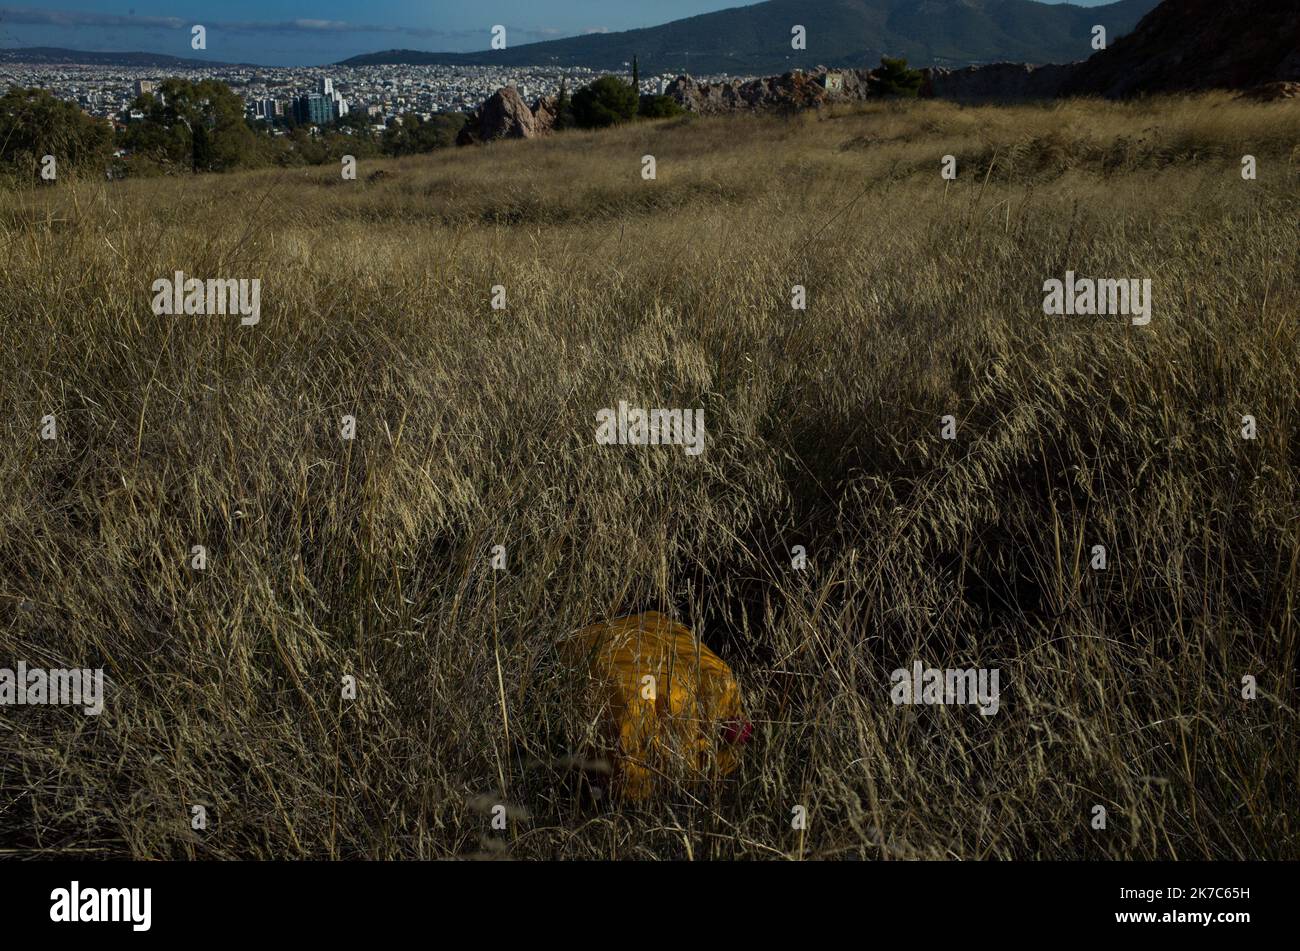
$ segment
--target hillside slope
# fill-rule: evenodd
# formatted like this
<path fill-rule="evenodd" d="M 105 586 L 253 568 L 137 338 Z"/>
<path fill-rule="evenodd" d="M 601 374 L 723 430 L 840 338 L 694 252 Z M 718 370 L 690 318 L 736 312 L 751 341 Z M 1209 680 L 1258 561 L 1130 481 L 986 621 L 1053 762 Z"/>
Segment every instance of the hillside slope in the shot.
<path fill-rule="evenodd" d="M 764 3 L 697 16 L 649 28 L 527 44 L 496 51 L 453 53 L 392 50 L 350 58 L 340 65 L 419 64 L 586 66 L 619 70 L 636 55 L 645 73 L 779 73 L 795 67 L 875 65 L 882 54 L 902 55 L 915 65 L 962 65 L 992 61 L 1073 62 L 1088 56 L 1092 25 L 1103 24 L 1112 38 L 1132 29 L 1157 0 L 1126 0 L 1094 8 L 1019 0 L 770 0 Z M 807 50 L 795 51 L 790 46 L 791 28 L 797 24 L 807 28 Z"/>
<path fill-rule="evenodd" d="M 1079 66 L 1063 89 L 1066 94 L 1096 94 L 1110 97 L 1213 88 L 1243 88 L 1279 80 L 1300 80 L 1300 2 L 1281 0 L 1166 0 L 1147 15 L 1133 32 Z"/>
<path fill-rule="evenodd" d="M 226 62 L 179 57 L 149 52 L 86 51 L 52 47 L 27 47 L 0 50 L 0 63 L 14 63 L 56 65 L 81 65 L 114 66 L 142 68 L 207 68 L 234 65 Z"/>
<path fill-rule="evenodd" d="M 1213 94 L 1168 102 L 1078 102 L 999 108 L 881 101 L 818 116 L 649 122 L 362 164 L 351 181 L 335 165 L 108 181 L 73 178 L 0 196 L 0 663 L 106 668 L 103 716 L 32 704 L 0 707 L 0 848 L 16 859 L 63 853 L 131 859 L 439 859 L 491 854 L 526 859 L 1296 860 L 1300 858 L 1296 576 L 1300 565 L 1300 275 L 1294 266 L 1300 109 Z M 562 645 L 590 623 L 655 609 L 690 627 L 736 674 L 756 734 L 737 773 L 630 807 L 583 801 L 579 776 L 601 700 Z M 1001 671 L 1001 711 L 896 705 L 890 673 L 917 663 Z M 1067 274 L 1153 280 L 1153 320 L 1043 313 L 1043 282 Z M 597 411 L 627 405 L 702 411 L 704 447 L 597 444 Z M 227 314 L 153 315 L 153 280 L 260 279 L 260 323 Z M 484 802 L 510 804 L 511 829 L 489 833 Z M 1091 828 L 1091 803 L 1114 803 L 1110 833 Z M 190 828 L 188 802 L 213 803 L 207 830 Z M 1259 159 L 1258 181 L 1239 177 L 1243 141 Z M 790 829 L 791 805 L 807 796 L 814 822 Z M 938 175 L 945 154 L 959 158 L 955 181 Z M 1258 677 L 1258 699 L 1241 697 L 1243 674 Z M 640 177 L 644 154 L 658 156 L 657 179 Z"/>

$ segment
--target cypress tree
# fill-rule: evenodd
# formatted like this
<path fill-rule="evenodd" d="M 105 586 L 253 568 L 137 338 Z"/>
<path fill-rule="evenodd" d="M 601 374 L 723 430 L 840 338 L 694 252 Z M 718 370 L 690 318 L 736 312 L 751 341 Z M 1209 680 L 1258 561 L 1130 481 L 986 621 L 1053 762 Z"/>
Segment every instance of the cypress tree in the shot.
<path fill-rule="evenodd" d="M 562 130 L 571 126 L 572 112 L 572 103 L 567 89 L 566 77 L 562 77 L 556 104 L 556 118 L 554 126 L 555 131 Z"/>

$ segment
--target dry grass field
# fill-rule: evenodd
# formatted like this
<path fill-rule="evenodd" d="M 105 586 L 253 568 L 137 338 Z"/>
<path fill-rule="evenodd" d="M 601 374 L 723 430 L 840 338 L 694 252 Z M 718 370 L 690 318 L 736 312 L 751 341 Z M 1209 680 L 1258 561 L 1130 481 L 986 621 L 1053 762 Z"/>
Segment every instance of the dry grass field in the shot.
<path fill-rule="evenodd" d="M 1300 726 L 1297 722 L 1300 460 L 1300 106 L 1204 98 L 969 109 L 938 102 L 870 105 L 797 118 L 674 120 L 363 164 L 355 182 L 331 167 L 8 190 L 0 203 L 0 665 L 103 667 L 109 682 L 103 715 L 39 705 L 0 710 L 0 849 L 18 857 L 251 858 L 1300 858 Z M 685 622 L 735 668 L 756 733 L 736 776 L 708 786 L 676 784 L 648 804 L 595 803 L 567 765 L 598 733 L 585 682 L 557 646 L 582 625 L 647 609 Z M 1043 281 L 1076 274 L 1152 279 L 1153 320 L 1043 314 Z M 619 404 L 704 409 L 706 449 L 596 445 L 595 412 Z M 913 664 L 1000 669 L 1000 710 L 892 704 L 889 673 Z M 261 279 L 261 318 L 153 315 L 151 283 L 179 269 L 188 276 Z M 508 829 L 491 830 L 489 806 L 510 803 Z M 940 179 L 943 155 L 957 156 L 958 180 Z M 1258 180 L 1242 180 L 1241 155 L 1257 157 Z M 1106 546 L 1107 569 L 1090 569 L 1092 546 Z M 206 546 L 206 570 L 191 569 L 191 546 Z M 791 309 L 794 284 L 807 287 L 807 310 Z M 340 438 L 342 416 L 356 416 L 356 439 Z M 191 829 L 192 806 L 206 807 L 207 829 Z M 657 181 L 642 180 L 645 154 L 657 158 Z M 45 416 L 57 419 L 57 440 L 39 438 Z M 342 677 L 356 677 L 357 699 L 341 699 Z M 941 439 L 942 416 L 956 417 L 956 439 Z"/>

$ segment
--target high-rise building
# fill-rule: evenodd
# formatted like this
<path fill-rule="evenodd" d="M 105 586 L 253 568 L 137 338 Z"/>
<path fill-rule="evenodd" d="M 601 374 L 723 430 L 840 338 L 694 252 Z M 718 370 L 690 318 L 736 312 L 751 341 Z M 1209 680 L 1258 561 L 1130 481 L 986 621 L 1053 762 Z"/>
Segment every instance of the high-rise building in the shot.
<path fill-rule="evenodd" d="M 159 86 L 157 80 L 136 80 L 134 83 L 134 91 L 137 96 L 155 92 Z"/>
<path fill-rule="evenodd" d="M 323 76 L 318 79 L 317 93 L 326 98 L 332 98 L 334 93 L 333 83 L 332 78 Z"/>
<path fill-rule="evenodd" d="M 262 119 L 266 121 L 273 121 L 275 117 L 283 114 L 283 108 L 281 104 L 270 98 L 255 100 L 253 106 L 255 118 Z"/>
<path fill-rule="evenodd" d="M 300 124 L 326 125 L 334 120 L 334 111 L 332 101 L 319 94 L 309 94 L 297 97 L 294 101 L 294 120 Z"/>

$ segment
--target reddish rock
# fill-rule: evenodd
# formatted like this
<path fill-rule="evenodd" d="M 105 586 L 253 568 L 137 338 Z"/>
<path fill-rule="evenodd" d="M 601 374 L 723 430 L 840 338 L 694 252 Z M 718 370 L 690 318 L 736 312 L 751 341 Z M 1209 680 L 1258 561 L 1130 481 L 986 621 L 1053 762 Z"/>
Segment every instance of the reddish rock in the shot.
<path fill-rule="evenodd" d="M 538 133 L 537 124 L 533 113 L 514 87 L 504 87 L 491 96 L 479 110 L 478 138 L 484 142 L 505 138 L 534 138 Z"/>
<path fill-rule="evenodd" d="M 532 107 L 535 131 L 538 134 L 547 134 L 553 131 L 558 112 L 558 97 L 539 97 Z"/>

